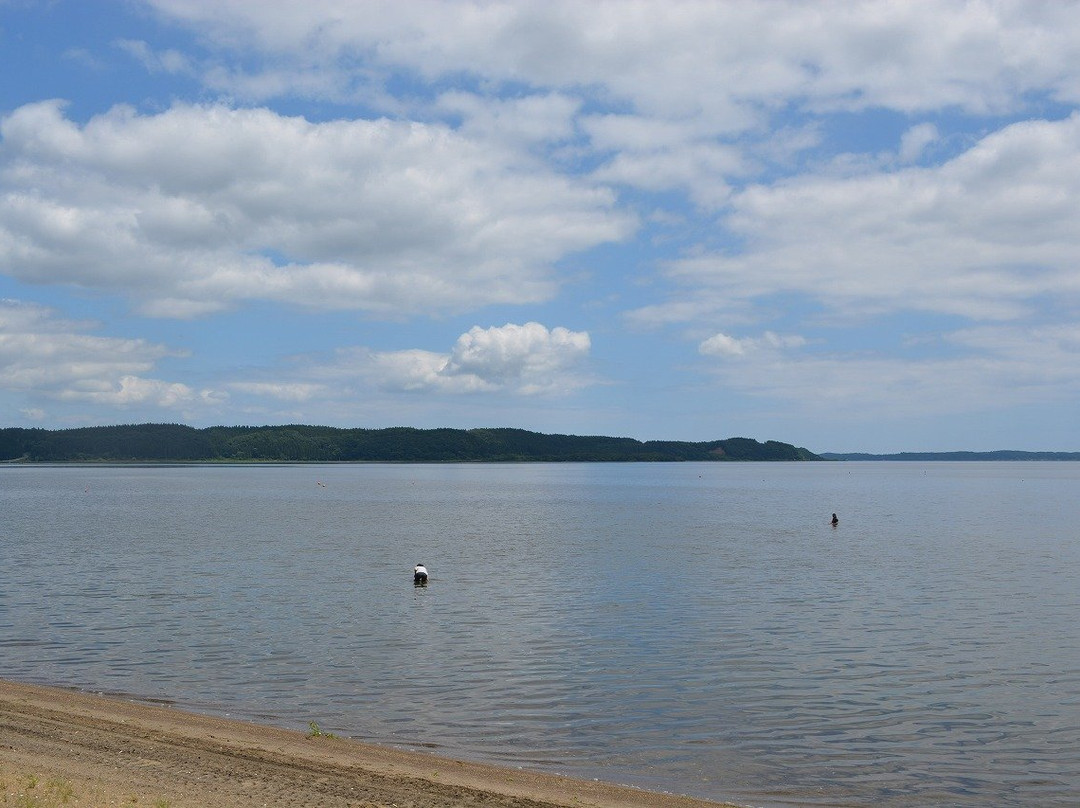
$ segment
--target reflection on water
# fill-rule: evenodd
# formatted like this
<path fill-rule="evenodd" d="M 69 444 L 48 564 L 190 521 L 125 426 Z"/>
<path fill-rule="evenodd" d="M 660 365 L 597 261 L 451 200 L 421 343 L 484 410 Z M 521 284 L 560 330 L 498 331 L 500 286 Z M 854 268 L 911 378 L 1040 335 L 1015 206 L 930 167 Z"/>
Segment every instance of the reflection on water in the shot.
<path fill-rule="evenodd" d="M 635 464 L 223 467 L 9 467 L 0 469 L 0 676 L 163 700 L 186 707 L 302 728 L 313 720 L 329 733 L 759 805 L 1080 805 L 1080 554 L 1075 531 L 1080 464 L 814 464 Z M 422 559 L 432 573 L 428 587 L 413 587 L 412 566 Z"/>

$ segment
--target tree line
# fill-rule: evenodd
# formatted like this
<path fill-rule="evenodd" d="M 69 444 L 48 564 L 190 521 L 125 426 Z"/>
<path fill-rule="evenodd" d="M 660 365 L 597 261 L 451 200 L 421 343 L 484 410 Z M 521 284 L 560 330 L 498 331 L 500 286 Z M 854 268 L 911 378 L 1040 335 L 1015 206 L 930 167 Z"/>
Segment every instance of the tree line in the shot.
<path fill-rule="evenodd" d="M 403 427 L 380 429 L 340 428 L 306 425 L 209 427 L 199 429 L 179 424 L 137 424 L 56 430 L 13 428 L 0 429 L 0 461 L 45 462 L 472 462 L 695 461 L 788 461 L 821 459 L 808 450 L 772 440 L 762 443 L 745 437 L 704 442 L 640 441 L 630 438 L 545 434 L 510 428 L 470 429 L 422 429 Z"/>

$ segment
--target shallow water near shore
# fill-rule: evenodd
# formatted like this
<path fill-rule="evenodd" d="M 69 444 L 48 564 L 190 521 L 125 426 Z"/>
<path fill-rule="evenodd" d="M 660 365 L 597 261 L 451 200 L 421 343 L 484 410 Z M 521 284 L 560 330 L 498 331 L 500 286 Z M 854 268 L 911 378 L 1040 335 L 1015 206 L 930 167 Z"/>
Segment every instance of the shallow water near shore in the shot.
<path fill-rule="evenodd" d="M 157 699 L 188 708 L 297 728 L 316 720 L 324 733 L 754 805 L 1071 806 L 1080 803 L 1080 463 L 794 463 L 790 464 L 629 464 L 0 467 L 0 677 Z M 432 576 L 428 587 L 413 587 L 411 569 L 426 562 Z"/>

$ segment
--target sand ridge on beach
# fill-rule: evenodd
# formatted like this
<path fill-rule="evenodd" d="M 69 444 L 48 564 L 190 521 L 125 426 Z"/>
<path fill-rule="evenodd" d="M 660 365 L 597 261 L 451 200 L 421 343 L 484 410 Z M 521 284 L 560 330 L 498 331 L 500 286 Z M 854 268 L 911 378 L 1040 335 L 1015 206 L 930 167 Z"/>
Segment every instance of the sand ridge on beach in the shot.
<path fill-rule="evenodd" d="M 348 740 L 183 712 L 177 709 L 59 689 L 0 681 L 0 805 L 54 806 L 151 806 L 158 808 L 273 806 L 435 808 L 445 806 L 484 806 L 490 808 L 596 807 L 717 808 L 718 803 L 527 771 L 459 761 Z"/>

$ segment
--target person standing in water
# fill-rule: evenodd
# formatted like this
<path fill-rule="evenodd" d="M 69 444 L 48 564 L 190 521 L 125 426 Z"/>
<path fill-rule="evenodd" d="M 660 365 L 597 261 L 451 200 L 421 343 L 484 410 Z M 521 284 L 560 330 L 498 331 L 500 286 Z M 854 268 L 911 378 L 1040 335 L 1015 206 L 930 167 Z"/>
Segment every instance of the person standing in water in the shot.
<path fill-rule="evenodd" d="M 428 572 L 426 568 L 423 564 L 416 564 L 414 568 L 414 584 L 422 585 L 427 583 L 428 577 Z"/>
<path fill-rule="evenodd" d="M 838 517 L 836 513 L 833 513 L 832 516 L 831 520 L 831 524 L 833 527 L 837 527 L 839 523 L 839 521 Z"/>

